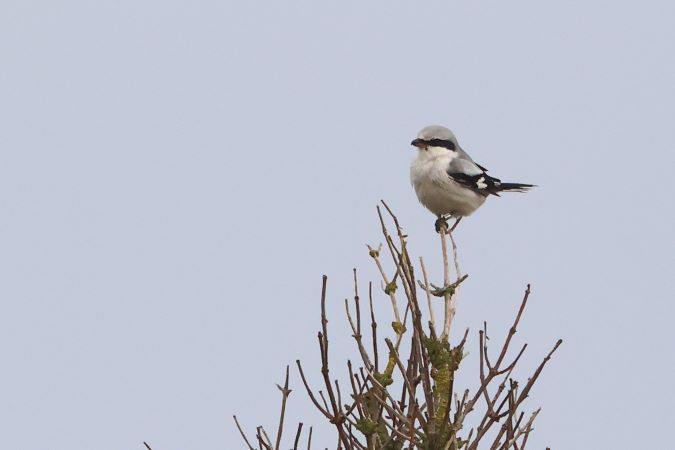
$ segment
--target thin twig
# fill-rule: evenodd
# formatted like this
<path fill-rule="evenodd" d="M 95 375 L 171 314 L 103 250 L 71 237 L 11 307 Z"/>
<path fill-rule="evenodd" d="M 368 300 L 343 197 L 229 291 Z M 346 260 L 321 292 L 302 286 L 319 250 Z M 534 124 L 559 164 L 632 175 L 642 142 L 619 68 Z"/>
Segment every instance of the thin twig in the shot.
<path fill-rule="evenodd" d="M 429 312 L 430 312 L 430 322 L 432 330 L 436 330 L 435 314 L 432 303 L 430 291 L 428 278 L 423 258 L 419 257 L 420 264 L 423 275 L 424 281 L 424 289 L 426 294 Z"/>
<path fill-rule="evenodd" d="M 275 450 L 279 450 L 280 448 L 281 436 L 282 438 L 284 419 L 285 415 L 286 405 L 288 397 L 292 391 L 288 388 L 289 378 L 289 366 L 287 365 L 284 385 L 283 387 L 276 385 L 282 394 L 282 401 L 281 410 L 278 428 L 276 440 Z"/>
<path fill-rule="evenodd" d="M 402 284 L 405 291 L 407 300 L 410 303 L 414 297 L 413 291 L 414 287 L 409 285 L 409 280 L 405 276 L 401 267 L 402 254 L 396 247 L 386 227 L 379 205 L 377 209 L 379 219 L 382 227 L 382 231 L 388 246 L 393 261 L 395 262 L 398 276 L 400 276 L 402 280 Z M 383 204 L 393 217 L 395 224 L 399 224 L 396 218 L 391 212 L 386 204 L 382 201 Z M 398 232 L 401 237 L 401 243 L 404 243 L 402 231 L 398 227 Z"/>
<path fill-rule="evenodd" d="M 395 289 L 392 283 L 395 283 L 396 275 L 391 282 L 388 278 L 383 268 L 380 258 L 380 253 L 382 246 L 381 244 L 377 249 L 372 248 L 369 244 L 367 246 L 369 250 L 369 254 L 375 262 L 379 272 L 381 276 L 385 286 L 385 292 L 389 295 L 392 307 L 396 322 L 400 322 L 400 315 L 395 293 Z"/>
<path fill-rule="evenodd" d="M 298 425 L 298 430 L 297 428 L 296 436 L 294 442 L 293 450 L 297 450 L 298 449 L 298 445 L 301 435 L 303 424 L 301 421 Z"/>
<path fill-rule="evenodd" d="M 327 410 L 329 410 L 329 407 L 322 390 L 318 390 L 319 394 L 323 402 L 324 408 Z"/>
<path fill-rule="evenodd" d="M 371 322 L 371 329 L 373 352 L 374 365 L 374 369 L 376 372 L 379 370 L 378 363 L 377 334 L 377 323 L 375 319 L 373 306 L 372 285 L 372 281 L 369 285 L 369 302 Z"/>
<path fill-rule="evenodd" d="M 409 392 L 414 399 L 415 395 L 415 389 L 411 381 L 408 377 L 405 369 L 398 354 L 395 349 L 390 339 L 386 338 L 385 341 L 389 349 L 390 353 L 394 358 L 395 362 L 401 373 L 403 378 L 404 383 Z"/>
<path fill-rule="evenodd" d="M 513 436 L 508 442 L 506 447 L 507 449 L 515 444 L 515 443 L 520 437 L 524 433 L 529 434 L 532 428 L 532 424 L 541 410 L 541 408 L 539 408 L 533 412 L 524 427 L 517 429 Z"/>
<path fill-rule="evenodd" d="M 444 286 L 448 286 L 450 283 L 449 264 L 448 259 L 446 238 L 447 230 L 447 224 L 443 223 L 440 227 L 439 233 L 441 241 L 441 245 L 443 262 Z M 452 318 L 452 312 L 451 295 L 447 290 L 444 294 L 444 324 L 441 336 L 441 340 L 446 340 L 449 338 L 449 334 Z"/>
<path fill-rule="evenodd" d="M 250 450 L 254 450 L 253 446 L 251 445 L 241 427 L 236 416 L 237 415 L 233 415 L 233 418 L 238 429 L 242 437 Z M 144 441 L 145 446 L 149 448 L 148 443 L 147 445 Z"/>
<path fill-rule="evenodd" d="M 456 313 L 456 307 L 457 299 L 459 295 L 460 283 L 461 285 L 460 279 L 462 281 L 467 277 L 463 277 L 461 271 L 459 264 L 458 255 L 458 248 L 451 229 L 448 234 L 449 234 L 452 246 L 453 253 L 453 257 L 456 273 L 456 285 L 453 291 L 450 296 L 450 312 L 451 316 L 447 334 L 445 335 L 449 338 L 450 333 L 450 329 L 452 321 Z M 459 223 L 459 218 L 453 228 Z"/>
<path fill-rule="evenodd" d="M 257 433 L 256 434 L 260 446 L 265 448 L 265 450 L 272 450 L 272 446 L 271 442 L 264 429 L 262 426 L 260 426 L 256 428 Z"/>
<path fill-rule="evenodd" d="M 355 300 L 357 311 L 357 324 L 355 324 L 352 317 L 350 312 L 349 303 L 347 299 L 345 299 L 345 308 L 348 321 L 352 330 L 354 339 L 356 340 L 359 352 L 361 356 L 363 362 L 368 369 L 368 370 L 372 370 L 373 364 L 372 364 L 365 348 L 362 341 L 362 336 L 360 332 L 360 328 L 358 325 L 360 313 L 358 311 L 359 308 L 358 303 L 359 305 L 358 295 Z"/>
<path fill-rule="evenodd" d="M 467 413 L 472 410 L 475 404 L 494 377 L 499 373 L 500 366 L 504 359 L 509 348 L 512 337 L 516 332 L 530 293 L 530 285 L 528 284 L 522 301 L 517 314 L 506 338 L 497 361 L 494 366 L 491 366 L 489 371 L 478 390 L 467 404 L 465 408 Z M 481 364 L 484 358 L 486 362 L 490 367 L 486 351 L 481 358 Z M 484 338 L 482 336 L 480 341 L 481 349 L 484 349 L 485 343 Z M 482 330 L 478 335 L 484 336 L 484 332 Z"/>
<path fill-rule="evenodd" d="M 271 440 L 267 434 L 265 429 L 263 428 L 265 427 L 260 427 L 260 429 L 264 437 L 266 442 L 271 450 L 272 449 L 272 445 Z"/>
<path fill-rule="evenodd" d="M 300 361 L 296 359 L 296 363 L 303 383 L 310 398 L 316 407 L 326 418 L 331 419 L 331 416 L 328 411 L 321 406 L 317 400 L 313 392 L 309 386 L 305 377 Z"/>

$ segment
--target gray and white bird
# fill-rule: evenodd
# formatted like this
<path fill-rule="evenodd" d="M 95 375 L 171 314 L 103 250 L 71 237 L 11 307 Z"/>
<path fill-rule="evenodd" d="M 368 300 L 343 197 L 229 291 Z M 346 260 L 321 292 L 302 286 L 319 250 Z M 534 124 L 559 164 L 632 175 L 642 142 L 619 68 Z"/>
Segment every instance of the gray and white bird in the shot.
<path fill-rule="evenodd" d="M 424 127 L 410 144 L 418 149 L 416 158 L 412 161 L 410 171 L 411 181 L 420 202 L 439 218 L 436 222 L 437 232 L 449 217 L 458 219 L 453 228 L 462 218 L 471 214 L 483 204 L 489 195 L 499 196 L 500 192 L 525 192 L 535 186 L 530 184 L 516 183 L 503 183 L 498 179 L 487 174 L 487 169 L 473 161 L 471 157 L 460 147 L 454 134 L 447 128 L 437 125 Z"/>

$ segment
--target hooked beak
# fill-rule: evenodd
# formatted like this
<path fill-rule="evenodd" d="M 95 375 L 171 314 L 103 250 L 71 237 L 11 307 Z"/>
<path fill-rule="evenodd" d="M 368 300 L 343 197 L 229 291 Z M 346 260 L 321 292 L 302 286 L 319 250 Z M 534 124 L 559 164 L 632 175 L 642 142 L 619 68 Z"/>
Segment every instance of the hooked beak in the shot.
<path fill-rule="evenodd" d="M 426 149 L 428 145 L 422 139 L 416 138 L 418 139 L 414 139 L 411 143 L 412 146 L 422 149 Z"/>

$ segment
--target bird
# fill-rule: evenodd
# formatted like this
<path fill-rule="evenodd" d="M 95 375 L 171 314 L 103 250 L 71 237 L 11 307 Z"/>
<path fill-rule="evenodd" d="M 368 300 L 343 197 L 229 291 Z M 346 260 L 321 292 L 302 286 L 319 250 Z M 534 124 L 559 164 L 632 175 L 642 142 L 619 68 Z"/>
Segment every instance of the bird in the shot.
<path fill-rule="evenodd" d="M 453 231 L 464 216 L 470 215 L 478 209 L 490 195 L 499 196 L 501 192 L 525 192 L 536 186 L 532 184 L 518 183 L 504 183 L 500 180 L 487 174 L 488 169 L 476 163 L 460 146 L 456 137 L 448 128 L 438 125 L 431 125 L 422 129 L 411 143 L 417 150 L 417 154 L 411 163 L 410 170 L 411 183 L 421 204 L 438 217 L 435 224 L 436 231 L 440 233 L 443 224 L 448 231 L 447 219 L 455 218 L 456 222 L 449 231 Z"/>

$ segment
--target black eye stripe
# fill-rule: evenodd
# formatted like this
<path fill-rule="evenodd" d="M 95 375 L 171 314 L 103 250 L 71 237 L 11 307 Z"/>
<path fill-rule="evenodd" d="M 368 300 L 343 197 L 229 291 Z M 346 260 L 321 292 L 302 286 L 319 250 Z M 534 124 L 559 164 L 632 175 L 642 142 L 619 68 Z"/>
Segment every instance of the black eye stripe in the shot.
<path fill-rule="evenodd" d="M 438 139 L 433 139 L 429 140 L 422 140 L 422 143 L 423 142 L 429 146 L 447 148 L 447 149 L 455 151 L 456 150 L 456 146 L 455 145 L 452 141 L 448 140 Z"/>

